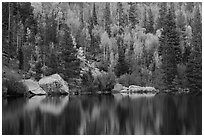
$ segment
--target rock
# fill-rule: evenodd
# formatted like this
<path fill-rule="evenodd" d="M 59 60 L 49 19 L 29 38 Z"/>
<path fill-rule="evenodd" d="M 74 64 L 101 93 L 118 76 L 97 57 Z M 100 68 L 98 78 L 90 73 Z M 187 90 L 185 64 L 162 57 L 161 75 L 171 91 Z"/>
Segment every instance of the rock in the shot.
<path fill-rule="evenodd" d="M 59 74 L 52 74 L 54 75 L 43 77 L 43 78 L 39 80 L 39 84 L 40 86 L 46 93 L 51 94 L 65 94 L 69 93 L 69 88 L 66 81 L 65 81 L 61 78 Z"/>
<path fill-rule="evenodd" d="M 153 87 L 145 87 L 145 89 L 144 87 L 145 91 L 151 92 L 152 91 L 158 91 Z"/>
<path fill-rule="evenodd" d="M 39 86 L 38 82 L 31 79 L 28 79 L 20 81 L 29 89 L 27 90 L 34 94 L 38 95 L 39 94 L 46 94 L 46 92 Z"/>
<path fill-rule="evenodd" d="M 129 91 L 132 92 L 138 92 L 142 90 L 142 87 L 134 85 L 130 85 L 129 87 Z"/>
<path fill-rule="evenodd" d="M 127 93 L 130 92 L 126 89 L 123 89 L 119 92 L 123 93 Z"/>
<path fill-rule="evenodd" d="M 123 86 L 121 91 L 119 92 L 129 92 L 129 88 L 128 88 L 124 86 Z"/>
<path fill-rule="evenodd" d="M 153 87 L 143 87 L 133 85 L 129 86 L 130 93 L 131 92 L 142 92 L 140 91 L 145 92 L 156 92 L 157 90 Z"/>
<path fill-rule="evenodd" d="M 120 92 L 123 88 L 124 87 L 120 84 L 119 83 L 115 84 L 113 91 L 117 91 Z"/>

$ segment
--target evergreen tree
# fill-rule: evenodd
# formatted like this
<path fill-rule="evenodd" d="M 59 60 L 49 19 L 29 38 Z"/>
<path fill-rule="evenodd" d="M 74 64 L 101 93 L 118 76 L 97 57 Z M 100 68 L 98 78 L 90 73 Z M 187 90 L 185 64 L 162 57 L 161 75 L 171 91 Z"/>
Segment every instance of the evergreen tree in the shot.
<path fill-rule="evenodd" d="M 89 25 L 88 29 L 89 27 L 90 42 L 90 47 L 88 48 L 88 52 L 89 52 L 91 56 L 90 57 L 91 59 L 95 59 L 96 55 L 97 56 L 99 49 L 99 45 L 100 39 L 98 37 L 94 36 L 94 34 L 92 32 L 95 26 L 98 25 L 97 21 L 97 17 L 95 8 L 95 4 L 94 2 L 93 8 L 92 17 L 89 18 Z"/>
<path fill-rule="evenodd" d="M 192 14 L 194 7 L 194 3 L 192 2 L 186 2 L 186 11 L 191 12 Z"/>
<path fill-rule="evenodd" d="M 130 3 L 129 15 L 129 19 L 131 26 L 131 28 L 135 28 L 135 25 L 139 23 L 139 20 L 137 18 L 136 7 L 136 3 L 134 3 L 130 2 L 129 5 Z"/>
<path fill-rule="evenodd" d="M 153 33 L 154 31 L 154 19 L 151 9 L 149 9 L 148 12 L 148 21 L 146 31 L 146 33 Z"/>
<path fill-rule="evenodd" d="M 124 32 L 124 15 L 123 10 L 122 3 L 119 2 L 117 5 L 118 7 L 118 19 L 119 29 L 120 27 L 117 39 L 118 51 L 118 60 L 115 71 L 117 76 L 124 75 L 122 74 L 128 73 L 129 70 L 128 65 L 125 60 L 125 49 L 123 41 L 123 37 L 122 39 Z"/>
<path fill-rule="evenodd" d="M 83 29 L 84 25 L 84 16 L 83 9 L 84 11 L 84 6 L 83 2 L 81 3 L 80 4 L 80 21 L 81 25 L 80 23 L 80 28 Z"/>
<path fill-rule="evenodd" d="M 50 55 L 48 67 L 52 68 L 51 69 L 51 74 L 54 74 L 58 72 L 58 62 L 59 62 L 57 58 L 57 56 L 53 51 Z"/>
<path fill-rule="evenodd" d="M 177 17 L 176 21 L 177 25 L 177 29 L 178 27 L 180 31 L 184 31 L 185 29 L 186 22 L 185 21 L 185 17 L 182 11 L 183 10 L 180 10 Z"/>
<path fill-rule="evenodd" d="M 124 18 L 124 14 L 123 7 L 121 2 L 118 2 L 117 5 L 118 19 L 119 33 L 119 35 L 122 35 L 124 32 L 125 23 Z"/>
<path fill-rule="evenodd" d="M 146 31 L 144 32 L 147 32 L 147 18 L 146 12 L 146 8 L 145 6 L 144 14 L 143 27 L 144 29 L 145 27 Z"/>
<path fill-rule="evenodd" d="M 23 48 L 19 48 L 18 53 L 19 66 L 19 70 L 20 68 L 22 71 L 24 64 L 24 57 L 22 49 Z"/>
<path fill-rule="evenodd" d="M 92 19 L 94 25 L 97 25 L 98 24 L 97 19 L 97 17 L 95 4 L 94 2 L 93 9 L 93 13 L 92 17 L 93 21 Z"/>
<path fill-rule="evenodd" d="M 118 47 L 119 45 L 118 50 L 118 60 L 115 70 L 116 75 L 119 76 L 124 75 L 122 74 L 128 73 L 129 69 L 128 65 L 125 60 L 125 48 L 123 46 L 123 39 L 119 36 L 117 41 Z"/>
<path fill-rule="evenodd" d="M 165 2 L 159 3 L 160 5 L 159 16 L 157 20 L 156 29 L 154 30 L 157 30 L 163 28 L 165 25 L 165 18 L 167 11 L 167 3 Z"/>
<path fill-rule="evenodd" d="M 192 43 L 192 47 L 189 61 L 188 61 L 186 73 L 187 73 L 187 77 L 189 84 L 189 89 L 192 91 L 198 91 L 202 89 L 202 25 L 200 11 L 198 6 L 197 5 L 194 16 L 192 33 L 193 33 Z"/>
<path fill-rule="evenodd" d="M 110 37 L 111 37 L 111 33 L 110 26 L 111 22 L 110 13 L 110 4 L 111 3 L 107 2 L 105 7 L 105 11 L 104 15 L 105 13 L 104 19 L 105 17 L 105 29 L 109 36 Z"/>
<path fill-rule="evenodd" d="M 60 68 L 61 72 L 64 76 L 64 78 L 67 82 L 69 79 L 70 78 L 79 77 L 80 67 L 79 69 L 80 62 L 78 58 L 77 57 L 77 50 L 74 46 L 70 31 L 70 30 L 67 25 L 64 25 L 64 33 L 62 41 L 60 44 L 61 50 L 61 61 Z"/>
<path fill-rule="evenodd" d="M 160 48 L 162 55 L 162 67 L 164 71 L 164 83 L 165 83 L 167 87 L 171 88 L 173 84 L 173 81 L 175 77 L 177 74 L 177 64 L 179 63 L 181 54 L 179 46 L 179 37 L 178 33 L 176 29 L 176 25 L 174 17 L 174 11 L 170 8 L 167 15 L 166 14 L 166 19 L 164 23 L 165 23 L 164 30 L 162 31 L 162 35 L 160 39 L 160 47 L 163 47 L 161 48 Z"/>

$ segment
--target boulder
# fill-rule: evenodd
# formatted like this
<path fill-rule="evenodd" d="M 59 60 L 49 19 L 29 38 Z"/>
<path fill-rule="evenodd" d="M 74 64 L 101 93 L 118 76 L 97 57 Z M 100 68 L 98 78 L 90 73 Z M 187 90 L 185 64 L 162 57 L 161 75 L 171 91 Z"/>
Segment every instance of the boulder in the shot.
<path fill-rule="evenodd" d="M 129 87 L 130 92 L 153 92 L 158 91 L 153 87 L 143 87 L 132 85 L 130 86 Z"/>
<path fill-rule="evenodd" d="M 38 82 L 31 79 L 25 79 L 27 80 L 22 80 L 22 83 L 29 89 L 27 90 L 34 94 L 38 95 L 39 94 L 46 94 L 46 92 L 39 86 Z"/>
<path fill-rule="evenodd" d="M 67 82 L 62 79 L 59 74 L 54 74 L 49 76 L 43 77 L 43 78 L 39 80 L 39 84 L 40 86 L 46 93 L 51 94 L 65 94 L 69 93 L 69 88 Z"/>
<path fill-rule="evenodd" d="M 123 86 L 122 90 L 119 92 L 129 92 L 129 88 L 124 86 Z"/>
<path fill-rule="evenodd" d="M 124 87 L 120 84 L 119 83 L 115 84 L 113 91 L 117 91 L 120 92 L 123 88 Z"/>
<path fill-rule="evenodd" d="M 145 91 L 149 92 L 156 91 L 158 91 L 153 87 L 145 87 L 145 89 L 144 87 Z"/>
<path fill-rule="evenodd" d="M 130 85 L 129 87 L 129 91 L 132 92 L 138 92 L 144 89 L 143 88 L 143 87 L 138 86 L 134 85 Z"/>

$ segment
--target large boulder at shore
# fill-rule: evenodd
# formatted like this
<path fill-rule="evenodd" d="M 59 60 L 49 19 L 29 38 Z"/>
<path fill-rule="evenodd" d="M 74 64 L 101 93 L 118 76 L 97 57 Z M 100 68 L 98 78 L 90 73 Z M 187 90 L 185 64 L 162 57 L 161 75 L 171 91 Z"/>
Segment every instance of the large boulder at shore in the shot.
<path fill-rule="evenodd" d="M 132 92 L 138 92 L 144 89 L 143 88 L 143 87 L 138 86 L 134 85 L 130 85 L 129 87 L 129 91 Z"/>
<path fill-rule="evenodd" d="M 129 87 L 129 91 L 132 92 L 156 92 L 157 90 L 153 87 L 143 87 L 134 85 L 130 85 Z"/>
<path fill-rule="evenodd" d="M 124 87 L 120 84 L 118 83 L 116 84 L 115 85 L 113 91 L 120 92 L 123 88 Z"/>
<path fill-rule="evenodd" d="M 69 88 L 67 82 L 62 79 L 59 74 L 54 74 L 49 76 L 43 77 L 43 78 L 38 81 L 40 82 L 38 82 L 40 86 L 46 93 L 51 94 L 68 94 L 69 92 Z"/>
<path fill-rule="evenodd" d="M 46 94 L 46 92 L 39 86 L 38 82 L 31 79 L 27 79 L 20 81 L 27 87 L 28 91 L 30 91 L 32 93 L 37 95 L 42 94 Z"/>

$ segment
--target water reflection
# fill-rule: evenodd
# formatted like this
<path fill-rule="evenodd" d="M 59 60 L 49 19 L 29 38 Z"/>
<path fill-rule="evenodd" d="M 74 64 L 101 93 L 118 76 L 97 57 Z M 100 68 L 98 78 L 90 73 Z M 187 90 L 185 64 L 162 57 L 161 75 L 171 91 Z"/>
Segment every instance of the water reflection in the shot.
<path fill-rule="evenodd" d="M 201 134 L 202 126 L 202 96 L 180 96 L 160 95 L 149 98 L 145 97 L 135 98 L 102 95 L 100 96 L 84 96 L 58 96 L 54 97 L 50 96 L 36 96 L 29 99 L 20 98 L 16 99 L 3 99 L 2 126 L 3 130 L 3 134 Z"/>
<path fill-rule="evenodd" d="M 69 97 L 67 96 L 35 96 L 28 100 L 28 101 L 25 107 L 26 110 L 31 110 L 29 111 L 33 110 L 35 111 L 36 109 L 40 109 L 40 111 L 46 113 L 50 113 L 54 115 L 60 115 L 62 112 L 64 108 L 67 104 L 69 100 Z"/>

